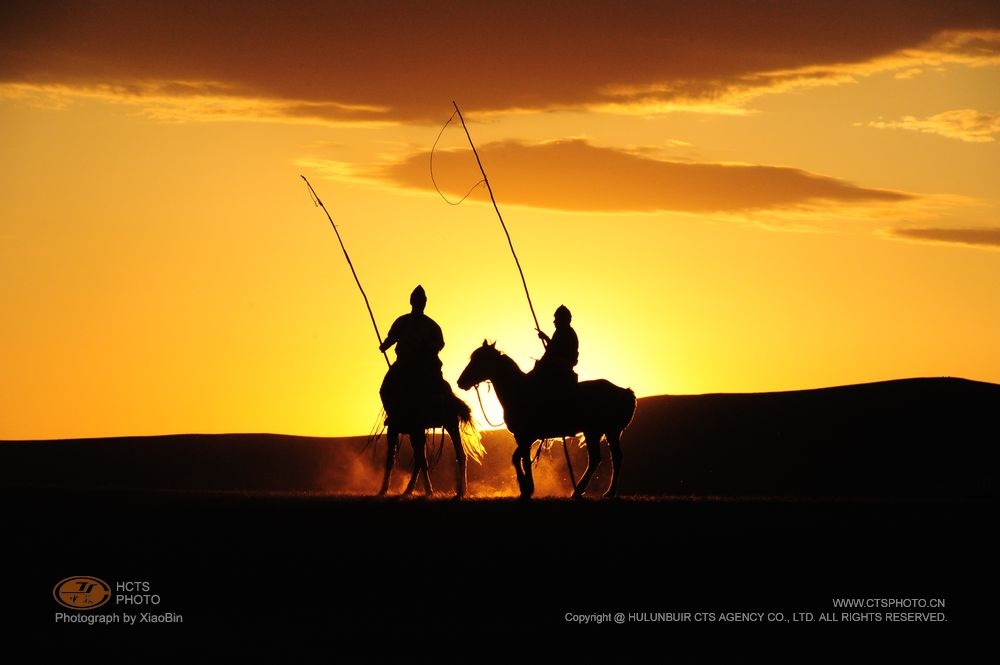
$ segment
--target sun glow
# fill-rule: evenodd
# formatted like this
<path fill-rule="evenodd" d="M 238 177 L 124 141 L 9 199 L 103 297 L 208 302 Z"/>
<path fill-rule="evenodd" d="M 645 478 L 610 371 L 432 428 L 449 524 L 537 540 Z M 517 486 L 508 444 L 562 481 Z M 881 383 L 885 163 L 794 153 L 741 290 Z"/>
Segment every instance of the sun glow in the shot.
<path fill-rule="evenodd" d="M 443 375 L 452 384 L 485 337 L 527 371 L 543 351 L 535 328 L 552 333 L 552 311 L 569 306 L 580 341 L 579 379 L 605 378 L 639 395 L 787 390 L 914 376 L 956 376 L 1000 383 L 998 217 L 1000 42 L 991 18 L 975 30 L 955 31 L 955 21 L 893 14 L 899 28 L 842 41 L 838 32 L 796 13 L 793 30 L 761 35 L 710 30 L 691 15 L 661 15 L 654 4 L 618 18 L 639 40 L 609 40 L 607 26 L 584 11 L 567 33 L 484 52 L 485 63 L 470 63 L 412 40 L 411 31 L 387 36 L 384 19 L 360 7 L 356 19 L 376 32 L 323 24 L 344 40 L 277 40 L 266 55 L 246 48 L 249 33 L 166 12 L 191 32 L 188 40 L 156 39 L 160 25 L 129 5 L 110 16 L 95 5 L 72 6 L 61 24 L 32 19 L 0 41 L 0 125 L 5 153 L 0 168 L 0 331 L 0 439 L 255 431 L 324 436 L 367 434 L 378 426 L 380 381 L 386 369 L 371 320 L 329 223 L 299 178 L 306 175 L 332 214 L 382 334 L 407 307 L 407 294 L 419 283 L 429 292 L 428 314 L 443 327 Z M 463 192 L 482 177 L 467 139 L 473 138 L 510 238 L 483 187 L 458 206 L 443 202 L 430 175 L 429 152 L 454 106 L 461 103 L 469 135 L 454 121 L 440 137 L 434 172 L 445 193 Z M 485 430 L 503 422 L 497 396 L 483 385 L 479 393 L 458 391 Z M 317 23 L 262 7 L 277 34 L 312 35 Z M 468 20 L 442 15 L 450 36 L 468 46 Z M 562 20 L 541 9 L 538 25 L 562 25 Z M 649 42 L 671 54 L 657 60 Z M 492 30 L 475 38 L 494 45 Z M 309 57 L 322 63 L 304 74 Z"/>

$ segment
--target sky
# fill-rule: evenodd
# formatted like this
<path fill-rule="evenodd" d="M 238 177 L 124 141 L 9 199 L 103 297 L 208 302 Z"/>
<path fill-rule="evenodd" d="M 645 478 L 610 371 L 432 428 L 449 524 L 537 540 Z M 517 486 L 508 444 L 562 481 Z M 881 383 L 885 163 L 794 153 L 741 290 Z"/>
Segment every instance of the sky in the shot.
<path fill-rule="evenodd" d="M 914 377 L 953 376 L 1000 384 L 1000 5 L 994 2 L 607 2 L 592 0 L 537 2 L 91 2 L 6 2 L 0 14 L 0 440 L 261 431 L 316 436 L 364 436 L 381 428 L 378 388 L 387 365 L 377 346 L 419 283 L 444 334 L 443 375 L 453 384 L 474 349 L 488 339 L 528 371 L 543 350 L 535 326 L 551 334 L 555 307 L 566 304 L 580 339 L 580 379 L 605 378 L 645 395 L 796 390 Z M 482 412 L 475 393 L 458 391 L 485 428 L 502 418 L 494 396 L 484 385 Z M 341 240 L 372 308 L 374 327 L 340 244 Z M 326 208 L 315 205 L 302 176 L 312 184 Z"/>

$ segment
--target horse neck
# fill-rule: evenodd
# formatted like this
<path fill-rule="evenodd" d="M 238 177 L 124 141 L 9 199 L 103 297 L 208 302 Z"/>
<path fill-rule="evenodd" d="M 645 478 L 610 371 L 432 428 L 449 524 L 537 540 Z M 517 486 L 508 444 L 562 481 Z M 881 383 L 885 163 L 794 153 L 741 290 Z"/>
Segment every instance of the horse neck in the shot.
<path fill-rule="evenodd" d="M 526 379 L 526 375 L 517 365 L 512 359 L 507 356 L 501 355 L 498 359 L 496 370 L 490 378 L 496 390 L 498 399 L 502 404 L 509 401 L 516 393 L 522 389 L 523 384 Z"/>

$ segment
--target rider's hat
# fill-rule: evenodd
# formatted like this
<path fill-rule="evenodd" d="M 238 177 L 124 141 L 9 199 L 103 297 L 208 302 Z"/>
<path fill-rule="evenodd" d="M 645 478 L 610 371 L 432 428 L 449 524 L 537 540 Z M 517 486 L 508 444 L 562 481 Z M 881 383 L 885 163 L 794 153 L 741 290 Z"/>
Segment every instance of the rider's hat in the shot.
<path fill-rule="evenodd" d="M 427 298 L 424 290 L 422 286 L 418 285 L 412 292 L 410 296 L 410 305 L 421 304 L 426 304 Z"/>

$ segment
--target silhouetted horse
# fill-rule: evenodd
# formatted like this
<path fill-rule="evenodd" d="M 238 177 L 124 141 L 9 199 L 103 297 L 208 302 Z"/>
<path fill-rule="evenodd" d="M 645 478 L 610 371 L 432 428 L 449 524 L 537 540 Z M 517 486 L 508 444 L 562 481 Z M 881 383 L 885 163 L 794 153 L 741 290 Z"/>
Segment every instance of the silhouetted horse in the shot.
<path fill-rule="evenodd" d="M 521 371 L 515 362 L 484 340 L 483 345 L 472 353 L 468 364 L 457 381 L 459 388 L 466 390 L 486 380 L 492 381 L 503 410 L 507 429 L 514 435 L 517 447 L 512 458 L 522 498 L 529 498 L 534 490 L 531 466 L 531 446 L 535 441 L 584 434 L 588 454 L 588 467 L 574 488 L 572 497 L 580 498 L 586 489 L 594 472 L 601 463 L 600 444 L 602 437 L 608 442 L 612 463 L 612 476 L 610 485 L 604 497 L 617 496 L 622 458 L 621 435 L 633 418 L 637 401 L 632 390 L 619 387 L 606 380 L 581 381 L 574 386 L 570 395 L 564 399 L 545 394 L 530 376 Z"/>
<path fill-rule="evenodd" d="M 387 452 L 383 482 L 378 496 L 383 496 L 388 492 L 391 475 L 398 451 L 400 434 L 407 434 L 411 442 L 414 458 L 411 476 L 403 494 L 408 496 L 413 492 L 419 475 L 423 481 L 425 493 L 429 495 L 433 493 L 425 450 L 426 430 L 441 427 L 447 432 L 454 446 L 457 465 L 457 479 L 456 496 L 460 498 L 466 494 L 467 474 L 467 457 L 480 460 L 485 452 L 479 433 L 472 420 L 470 407 L 453 393 L 449 387 L 447 391 L 432 396 L 422 395 L 416 396 L 406 404 L 387 409 Z"/>

